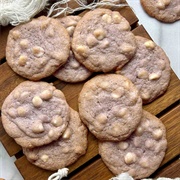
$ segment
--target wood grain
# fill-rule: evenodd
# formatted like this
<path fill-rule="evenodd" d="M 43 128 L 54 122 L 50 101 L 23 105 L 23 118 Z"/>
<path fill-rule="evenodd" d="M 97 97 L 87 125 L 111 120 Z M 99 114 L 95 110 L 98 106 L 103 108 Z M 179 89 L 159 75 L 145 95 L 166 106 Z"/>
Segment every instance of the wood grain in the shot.
<path fill-rule="evenodd" d="M 8 37 L 9 32 L 12 28 L 12 26 L 5 26 L 7 27 L 0 26 L 0 60 L 4 58 L 5 56 L 5 52 L 7 40 L 7 35 Z"/>
<path fill-rule="evenodd" d="M 155 178 L 161 177 L 174 178 L 180 177 L 180 159 L 179 159 L 175 161 L 163 169 L 156 173 Z"/>
<path fill-rule="evenodd" d="M 96 160 L 84 169 L 83 170 L 84 165 L 91 161 L 93 157 L 97 157 L 98 153 L 98 141 L 93 135 L 89 133 L 88 138 L 88 149 L 86 154 L 82 157 L 75 163 L 68 167 L 73 174 L 77 169 L 83 169 L 77 174 L 70 178 L 72 179 L 77 180 L 86 180 L 107 179 L 113 176 L 112 174 L 103 163 L 101 159 Z M 180 110 L 178 106 L 160 118 L 164 123 L 167 129 L 168 149 L 165 158 L 161 164 L 165 164 L 179 153 L 178 136 L 179 128 L 178 123 L 180 120 Z M 143 107 L 143 108 L 147 110 L 153 114 L 157 114 L 161 112 L 168 107 L 180 99 L 180 81 L 172 70 L 170 84 L 165 94 L 153 102 Z M 19 84 L 26 80 L 13 72 L 6 62 L 0 65 L 0 109 L 4 100 L 13 89 Z M 62 90 L 66 97 L 68 103 L 73 109 L 78 110 L 78 106 L 77 102 L 78 98 L 78 95 L 81 90 L 84 83 L 71 84 L 60 81 L 53 77 L 49 77 L 43 80 L 49 82 L 53 82 L 57 88 Z M 52 172 L 41 169 L 35 166 L 28 162 L 25 156 L 22 156 L 17 159 L 15 163 L 25 180 L 46 179 Z M 139 35 L 151 39 L 151 38 L 142 25 L 138 26 L 138 20 L 133 11 L 128 7 L 124 7 L 126 8 L 117 9 L 129 22 L 133 28 L 132 32 L 136 35 Z M 21 147 L 15 143 L 15 141 L 5 133 L 1 123 L 0 124 L 0 139 L 8 152 L 11 156 L 16 154 L 21 151 Z M 0 60 L 5 57 L 5 50 L 8 32 L 13 27 L 1 28 L 0 41 Z"/>

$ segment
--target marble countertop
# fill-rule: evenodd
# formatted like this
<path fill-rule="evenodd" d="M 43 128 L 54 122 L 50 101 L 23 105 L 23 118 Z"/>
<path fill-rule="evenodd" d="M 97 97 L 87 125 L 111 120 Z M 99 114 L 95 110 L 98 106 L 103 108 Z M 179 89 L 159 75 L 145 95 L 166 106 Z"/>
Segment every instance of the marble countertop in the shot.
<path fill-rule="evenodd" d="M 179 78 L 180 80 L 180 21 L 170 24 L 163 23 L 158 21 L 155 19 L 150 17 L 145 13 L 140 4 L 139 0 L 127 0 L 129 4 L 133 9 L 139 20 L 139 24 L 142 24 L 155 42 L 160 46 L 163 48 L 170 60 L 172 69 L 173 69 L 176 74 Z M 15 157 L 9 157 L 2 144 L 0 142 L 0 178 L 3 178 L 7 180 L 23 180 L 22 176 L 20 174 L 17 169 L 15 165 L 14 166 Z"/>

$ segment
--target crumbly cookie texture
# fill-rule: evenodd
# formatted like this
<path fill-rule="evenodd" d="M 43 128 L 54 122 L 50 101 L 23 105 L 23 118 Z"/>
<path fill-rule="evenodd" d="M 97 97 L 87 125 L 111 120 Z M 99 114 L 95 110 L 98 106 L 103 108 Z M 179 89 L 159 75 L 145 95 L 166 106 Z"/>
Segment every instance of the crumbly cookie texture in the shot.
<path fill-rule="evenodd" d="M 168 58 L 162 48 L 157 45 L 152 41 L 148 39 L 138 36 L 136 37 L 137 43 L 137 50 L 135 55 L 129 63 L 124 66 L 124 67 L 120 70 L 116 72 L 119 73 L 129 78 L 136 86 L 139 90 L 144 104 L 150 103 L 165 92 L 169 84 L 170 80 L 170 63 Z"/>
<path fill-rule="evenodd" d="M 147 13 L 151 16 L 155 18 L 160 21 L 169 23 L 174 22 L 180 20 L 180 0 L 148 0 L 141 0 L 141 2 L 142 6 Z"/>
<path fill-rule="evenodd" d="M 132 83 L 129 79 L 120 75 L 114 74 L 107 74 L 101 75 L 96 76 L 85 83 L 80 93 L 78 101 L 79 103 L 79 110 L 80 116 L 83 121 L 87 126 L 93 135 L 94 134 L 99 140 L 107 140 L 118 141 L 127 138 L 136 128 L 140 121 L 142 113 L 142 101 L 140 97 L 139 93 L 136 87 Z"/>
<path fill-rule="evenodd" d="M 91 71 L 90 71 L 77 61 L 71 49 L 70 52 L 68 60 L 65 65 L 64 65 L 57 70 L 54 74 L 55 77 L 63 81 L 68 82 L 74 83 L 83 81 L 87 79 L 92 73 Z M 82 17 L 78 16 L 65 16 L 67 17 L 59 18 L 58 19 L 67 30 L 71 38 L 72 38 L 74 32 L 75 26 L 76 28 L 77 23 L 80 19 Z"/>
<path fill-rule="evenodd" d="M 75 111 L 71 109 L 70 118 L 69 124 L 66 130 L 63 134 L 62 137 L 55 141 L 47 145 L 42 146 L 31 149 L 23 149 L 24 154 L 26 155 L 28 160 L 32 163 L 44 169 L 53 170 L 57 170 L 66 167 L 75 162 L 78 158 L 84 154 L 85 154 L 87 147 L 87 128 L 84 126 L 79 117 L 79 114 Z"/>
<path fill-rule="evenodd" d="M 104 162 L 111 171 L 116 175 L 125 172 L 129 173 L 133 178 L 137 179 L 141 179 L 149 176 L 158 168 L 164 157 L 167 146 L 166 133 L 165 127 L 161 121 L 153 115 L 148 112 L 143 111 L 143 116 L 141 122 L 138 126 L 135 132 L 127 139 L 123 141 L 117 142 L 99 142 L 99 152 Z"/>
<path fill-rule="evenodd" d="M 65 64 L 68 58 L 70 49 L 70 38 L 68 33 L 66 29 L 55 19 L 49 18 L 43 16 L 32 20 L 29 22 L 18 26 L 12 29 L 9 34 L 7 42 L 6 53 L 7 62 L 14 71 L 20 75 L 28 79 L 33 80 L 39 80 L 52 74 L 61 66 Z"/>
<path fill-rule="evenodd" d="M 2 122 L 5 129 L 8 134 L 9 135 L 14 138 L 17 143 L 22 146 L 28 148 L 32 148 L 36 146 L 40 146 L 51 142 L 59 138 L 65 130 L 68 124 L 70 114 L 70 110 L 63 93 L 50 84 L 43 82 L 37 82 L 25 81 L 16 87 L 11 93 L 5 100 L 2 107 Z"/>
<path fill-rule="evenodd" d="M 125 64 L 132 58 L 135 53 L 136 49 L 136 43 L 135 38 L 133 34 L 130 30 L 130 26 L 127 20 L 123 17 L 116 11 L 112 11 L 108 9 L 103 9 L 99 8 L 85 14 L 78 23 L 75 30 L 72 42 L 72 49 L 78 61 L 82 63 L 85 67 L 92 71 L 98 72 L 100 71 L 105 72 L 109 72 L 117 67 L 121 67 Z"/>

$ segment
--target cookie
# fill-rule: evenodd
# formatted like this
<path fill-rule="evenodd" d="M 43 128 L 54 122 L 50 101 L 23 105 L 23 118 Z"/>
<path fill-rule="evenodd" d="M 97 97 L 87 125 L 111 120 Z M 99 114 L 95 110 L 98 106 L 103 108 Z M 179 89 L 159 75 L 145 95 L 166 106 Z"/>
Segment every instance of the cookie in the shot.
<path fill-rule="evenodd" d="M 70 114 L 70 110 L 63 93 L 50 84 L 43 82 L 37 82 L 25 81 L 17 86 L 10 94 L 5 100 L 2 107 L 2 123 L 8 135 L 14 138 L 17 143 L 22 146 L 28 148 L 32 148 L 36 146 L 40 146 L 51 142 L 58 139 L 62 134 L 65 130 L 68 124 Z"/>
<path fill-rule="evenodd" d="M 82 120 L 87 126 L 93 135 L 94 134 L 99 140 L 105 140 L 118 141 L 126 138 L 135 130 L 137 126 L 140 121 L 142 113 L 142 101 L 140 97 L 139 93 L 136 87 L 132 83 L 129 79 L 120 75 L 114 74 L 106 74 L 104 75 L 100 75 L 96 76 L 85 83 L 80 93 L 78 101 L 79 105 L 79 110 L 80 116 Z"/>
<path fill-rule="evenodd" d="M 168 58 L 162 48 L 157 45 L 152 41 L 148 39 L 138 36 L 136 37 L 137 43 L 137 47 L 138 47 L 135 55 L 128 64 L 125 65 L 121 70 L 117 72 L 129 78 L 136 86 L 139 90 L 144 104 L 150 103 L 151 102 L 158 97 L 163 94 L 166 90 L 170 81 L 170 63 Z"/>
<path fill-rule="evenodd" d="M 142 6 L 146 12 L 146 13 L 160 21 L 168 23 L 174 22 L 180 20 L 180 0 L 146 0 L 142 0 L 140 1 Z"/>
<path fill-rule="evenodd" d="M 162 122 L 157 118 L 153 115 L 148 112 L 143 111 L 143 116 L 141 122 L 138 126 L 135 132 L 127 139 L 123 141 L 117 142 L 99 142 L 99 152 L 103 161 L 110 170 L 116 175 L 125 172 L 127 172 L 136 179 L 141 179 L 147 177 L 153 173 L 160 165 L 165 155 L 166 147 L 167 149 L 166 131 L 164 126 Z"/>
<path fill-rule="evenodd" d="M 43 16 L 26 23 L 25 23 L 14 28 L 10 31 L 7 42 L 6 52 L 6 56 L 7 62 L 12 69 L 18 74 L 28 79 L 33 80 L 39 80 L 52 74 L 61 66 L 66 63 L 69 55 L 70 45 L 70 40 L 69 35 L 66 29 L 55 19 L 49 18 Z"/>
<path fill-rule="evenodd" d="M 74 83 L 76 82 L 80 82 L 85 80 L 93 73 L 90 71 L 77 61 L 72 51 L 70 49 L 70 54 L 68 60 L 65 65 L 64 65 L 57 70 L 54 75 L 57 78 L 63 81 L 68 82 Z M 74 31 L 75 28 L 77 23 L 80 19 L 82 17 L 78 16 L 65 16 L 67 17 L 59 18 L 58 19 L 67 30 L 71 38 L 72 38 Z"/>
<path fill-rule="evenodd" d="M 87 147 L 87 130 L 86 128 L 81 121 L 77 112 L 71 109 L 69 125 L 68 126 L 62 137 L 55 141 L 49 144 L 44 146 L 38 147 L 32 149 L 28 149 L 24 148 L 23 151 L 29 161 L 35 165 L 48 170 L 57 170 L 68 166 L 78 160 L 78 158 L 84 154 L 85 154 Z"/>
<path fill-rule="evenodd" d="M 76 27 L 72 41 L 72 49 L 75 54 L 75 56 L 80 63 L 81 63 L 87 68 L 92 71 L 98 72 L 102 71 L 103 72 L 108 72 L 114 69 L 118 66 L 121 67 L 125 64 L 132 58 L 135 53 L 136 49 L 136 42 L 134 36 L 130 30 L 130 26 L 127 20 L 119 14 L 119 12 L 106 9 L 97 8 L 97 9 L 88 12 L 81 18 Z"/>

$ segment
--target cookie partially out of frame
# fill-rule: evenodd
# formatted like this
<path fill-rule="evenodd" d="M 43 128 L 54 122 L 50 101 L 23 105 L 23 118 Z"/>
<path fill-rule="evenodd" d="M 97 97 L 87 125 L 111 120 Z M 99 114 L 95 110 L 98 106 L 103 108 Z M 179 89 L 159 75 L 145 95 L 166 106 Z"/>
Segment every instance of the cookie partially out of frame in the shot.
<path fill-rule="evenodd" d="M 9 34 L 7 42 L 6 52 L 6 56 L 7 62 L 12 69 L 18 74 L 28 79 L 33 80 L 39 80 L 52 74 L 61 66 L 66 63 L 67 59 L 69 55 L 70 45 L 70 38 L 68 33 L 66 29 L 55 19 L 49 18 L 43 16 L 26 23 L 18 26 L 12 29 Z"/>
<path fill-rule="evenodd" d="M 72 49 L 75 54 L 75 56 L 80 63 L 81 63 L 87 68 L 92 71 L 98 72 L 102 71 L 103 72 L 109 72 L 117 67 L 121 67 L 125 64 L 132 58 L 135 53 L 136 49 L 136 43 L 135 38 L 133 34 L 130 30 L 130 26 L 127 20 L 116 11 L 112 11 L 108 9 L 97 8 L 97 9 L 88 12 L 82 17 L 78 23 L 74 32 L 72 43 Z"/>
<path fill-rule="evenodd" d="M 62 92 L 50 84 L 43 82 L 39 82 L 25 81 L 17 86 L 10 94 L 5 100 L 2 107 L 2 123 L 8 135 L 14 138 L 17 143 L 22 146 L 28 148 L 32 148 L 36 146 L 40 146 L 51 142 L 58 139 L 62 134 L 65 130 L 68 124 L 70 114 L 70 110 L 65 98 Z"/>
<path fill-rule="evenodd" d="M 85 83 L 80 93 L 78 101 L 79 105 L 79 110 L 80 116 L 82 120 L 87 126 L 93 135 L 94 134 L 99 140 L 107 140 L 116 141 L 124 139 L 128 137 L 136 128 L 140 121 L 142 113 L 142 101 L 140 97 L 139 93 L 136 87 L 132 83 L 129 79 L 120 75 L 114 74 L 106 74 L 104 75 L 100 75 L 96 76 Z"/>
<path fill-rule="evenodd" d="M 141 179 L 150 176 L 160 165 L 164 157 L 167 146 L 166 133 L 165 127 L 161 121 L 153 115 L 148 112 L 143 111 L 143 116 L 141 122 L 138 126 L 135 132 L 127 139 L 123 141 L 117 142 L 99 142 L 99 152 L 103 161 L 112 172 L 116 175 L 125 172 L 127 172 L 136 179 Z"/>
<path fill-rule="evenodd" d="M 155 18 L 160 21 L 168 23 L 174 22 L 180 20 L 180 0 L 141 0 L 141 2 L 142 6 L 147 13 L 151 16 Z"/>
<path fill-rule="evenodd" d="M 70 118 L 69 124 L 66 130 L 63 134 L 58 140 L 51 143 L 47 145 L 42 146 L 31 149 L 23 149 L 24 154 L 28 157 L 27 158 L 31 163 L 44 169 L 51 170 L 57 170 L 68 166 L 78 160 L 78 158 L 84 154 L 85 154 L 87 147 L 87 128 L 84 126 L 79 117 L 79 114 L 75 111 L 71 109 Z"/>
<path fill-rule="evenodd" d="M 169 84 L 170 80 L 170 63 L 168 58 L 163 49 L 150 40 L 149 39 L 138 36 L 136 37 L 137 43 L 137 50 L 135 55 L 128 64 L 127 64 L 119 71 L 118 72 L 123 75 L 129 78 L 136 86 L 139 90 L 144 104 L 152 102 L 154 100 L 165 92 Z"/>
<path fill-rule="evenodd" d="M 90 71 L 85 67 L 77 61 L 71 49 L 70 52 L 67 62 L 57 70 L 54 74 L 55 77 L 63 81 L 68 82 L 74 83 L 83 81 L 87 79 L 92 73 L 91 71 Z M 77 23 L 80 19 L 82 17 L 78 16 L 66 16 L 62 18 L 57 18 L 67 30 L 71 38 L 72 38 L 74 32 L 75 26 L 76 28 Z"/>

